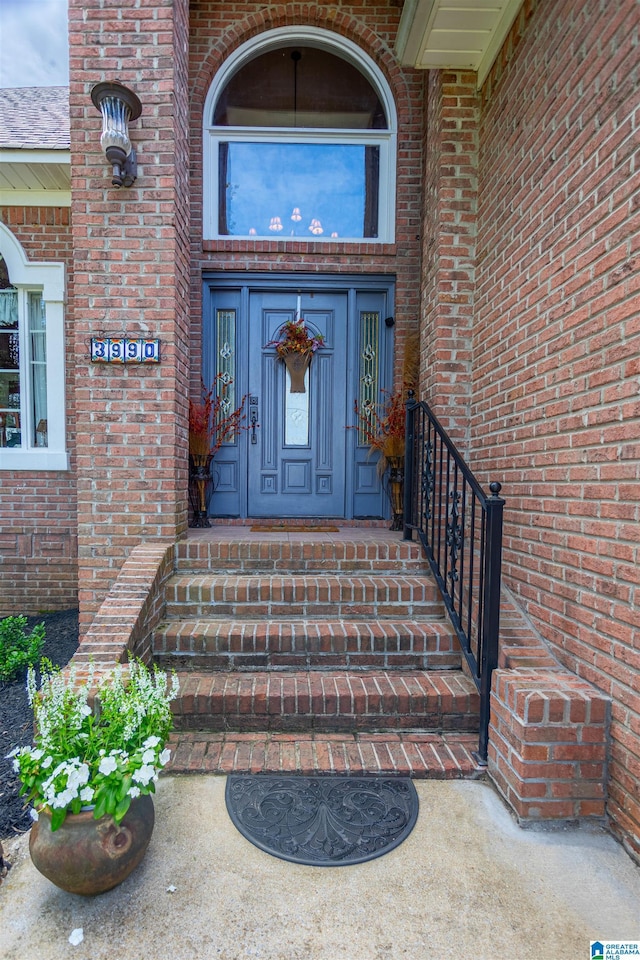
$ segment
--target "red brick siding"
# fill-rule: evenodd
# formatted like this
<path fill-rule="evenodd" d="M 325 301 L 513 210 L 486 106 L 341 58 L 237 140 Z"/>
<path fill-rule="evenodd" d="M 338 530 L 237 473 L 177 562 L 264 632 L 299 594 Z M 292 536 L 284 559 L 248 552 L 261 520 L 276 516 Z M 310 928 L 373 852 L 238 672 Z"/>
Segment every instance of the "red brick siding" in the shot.
<path fill-rule="evenodd" d="M 606 696 L 594 690 L 592 686 L 562 670 L 497 670 L 493 676 L 489 762 L 490 775 L 519 818 L 525 820 L 603 818 L 605 814 L 608 732 L 610 702 Z"/>
<path fill-rule="evenodd" d="M 2 493 L 0 500 L 0 616 L 71 608 L 77 606 L 77 565 L 74 450 L 75 416 L 73 363 L 67 358 L 66 369 L 67 450 L 71 453 L 69 471 L 39 472 L 3 470 L 0 474 Z M 21 244 L 30 262 L 52 261 L 65 263 L 66 272 L 65 338 L 68 345 L 73 342 L 72 306 L 73 286 L 73 263 L 71 245 L 70 212 L 69 208 L 1 207 L 0 218 Z"/>
<path fill-rule="evenodd" d="M 424 146 L 426 170 L 422 287 L 422 309 L 421 398 L 426 399 L 443 424 L 463 450 L 467 446 L 470 413 L 472 342 L 476 245 L 478 134 L 479 99 L 477 94 L 475 72 L 430 72 L 426 100 L 426 140 Z"/>
<path fill-rule="evenodd" d="M 396 356 L 400 367 L 403 341 L 409 330 L 418 328 L 419 296 L 422 159 L 422 105 L 424 73 L 401 69 L 392 53 L 401 10 L 392 0 L 365 5 L 344 3 L 340 5 L 291 3 L 268 6 L 258 2 L 241 4 L 196 2 L 191 4 L 191 43 L 190 56 L 192 75 L 191 106 L 192 154 L 191 196 L 192 236 L 192 316 L 195 322 L 193 340 L 199 344 L 200 334 L 202 270 L 229 270 L 336 273 L 390 274 L 396 276 Z M 316 26 L 349 38 L 369 54 L 386 76 L 395 99 L 399 125 L 396 203 L 396 243 L 388 244 L 307 243 L 294 245 L 263 240 L 251 242 L 231 240 L 202 243 L 202 126 L 204 101 L 214 75 L 226 59 L 240 44 L 268 30 L 291 25 Z M 195 349 L 192 355 L 194 384 L 200 382 L 200 355 Z"/>
<path fill-rule="evenodd" d="M 132 547 L 144 539 L 172 540 L 186 529 L 186 404 L 188 368 L 188 168 L 187 163 L 186 0 L 156 0 L 126 7 L 116 0 L 70 0 L 70 97 L 74 250 L 77 266 L 75 279 L 78 440 L 78 524 L 81 625 L 87 626 Z M 143 104 L 142 117 L 131 125 L 131 137 L 138 154 L 139 178 L 131 189 L 115 190 L 110 184 L 110 170 L 100 150 L 100 117 L 90 101 L 90 90 L 97 81 L 116 78 L 136 91 Z M 125 330 L 130 334 L 161 337 L 161 365 L 102 366 L 89 364 L 87 340 L 99 331 L 111 336 Z"/>
<path fill-rule="evenodd" d="M 472 433 L 473 461 L 483 479 L 501 478 L 506 499 L 505 572 L 507 581 L 563 664 L 613 698 L 608 813 L 630 849 L 640 854 L 640 547 L 640 322 L 638 316 L 640 245 L 637 168 L 639 67 L 635 42 L 640 24 L 639 6 L 626 0 L 607 3 L 566 0 L 559 4 L 527 5 L 485 88 L 480 129 L 480 169 Z"/>

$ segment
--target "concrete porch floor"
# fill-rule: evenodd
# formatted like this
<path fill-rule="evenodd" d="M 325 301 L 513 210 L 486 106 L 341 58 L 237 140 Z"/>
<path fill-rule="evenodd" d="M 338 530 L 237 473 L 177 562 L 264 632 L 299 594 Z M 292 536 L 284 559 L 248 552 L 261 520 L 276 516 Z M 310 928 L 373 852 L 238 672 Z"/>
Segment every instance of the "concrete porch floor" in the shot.
<path fill-rule="evenodd" d="M 212 519 L 210 528 L 188 528 L 187 539 L 210 541 L 278 541 L 284 539 L 294 542 L 311 540 L 315 542 L 355 540 L 359 541 L 378 540 L 398 541 L 403 539 L 403 533 L 389 530 L 390 520 L 351 520 L 315 518 L 305 519 L 253 518 L 244 520 L 228 521 Z M 273 530 L 255 529 L 269 526 L 278 528 Z M 414 543 L 418 536 L 414 533 Z M 330 530 L 326 528 L 338 528 Z"/>
<path fill-rule="evenodd" d="M 224 799 L 225 777 L 162 777 L 156 798 L 156 827 L 143 863 L 121 886 L 101 896 L 87 899 L 60 891 L 37 872 L 30 862 L 26 836 L 7 845 L 16 862 L 0 890 L 0 955 L 6 960 L 237 960 L 244 957 L 265 960 L 511 960 L 589 960 L 590 939 L 640 939 L 640 871 L 611 836 L 597 827 L 540 832 L 520 830 L 491 786 L 483 782 L 416 781 L 421 806 L 416 828 L 403 844 L 385 856 L 361 865 L 337 868 L 306 867 L 284 862 L 259 851 L 238 833 L 227 815 Z M 82 927 L 85 939 L 76 947 L 67 942 L 73 929 Z"/>

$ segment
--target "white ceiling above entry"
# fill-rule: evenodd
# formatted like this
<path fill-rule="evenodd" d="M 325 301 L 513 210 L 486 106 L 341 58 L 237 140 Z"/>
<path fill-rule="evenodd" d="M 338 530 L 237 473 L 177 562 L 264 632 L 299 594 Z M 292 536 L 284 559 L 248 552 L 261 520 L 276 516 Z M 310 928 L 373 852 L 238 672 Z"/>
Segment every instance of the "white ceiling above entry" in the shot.
<path fill-rule="evenodd" d="M 396 52 L 403 65 L 423 69 L 468 69 L 478 72 L 478 88 L 482 85 L 524 0 L 405 0 L 398 33 Z"/>

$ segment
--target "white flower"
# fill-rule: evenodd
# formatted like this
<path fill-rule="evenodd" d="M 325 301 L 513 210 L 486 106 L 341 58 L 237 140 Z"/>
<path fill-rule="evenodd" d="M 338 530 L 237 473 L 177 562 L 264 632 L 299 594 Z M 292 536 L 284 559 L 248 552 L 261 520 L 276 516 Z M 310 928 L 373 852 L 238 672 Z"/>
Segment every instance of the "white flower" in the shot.
<path fill-rule="evenodd" d="M 52 765 L 53 761 L 53 757 L 50 755 L 46 757 L 45 758 L 41 765 L 41 769 L 45 770 L 46 769 L 47 769 Z"/>
<path fill-rule="evenodd" d="M 69 805 L 76 797 L 76 791 L 68 788 L 53 798 L 51 805 L 55 808 L 66 809 Z"/>
<path fill-rule="evenodd" d="M 131 786 L 129 790 L 129 796 L 133 799 L 139 797 L 141 792 L 139 788 L 135 786 Z"/>
<path fill-rule="evenodd" d="M 39 815 L 37 811 L 33 808 L 31 808 L 30 807 L 29 814 L 31 818 L 34 822 L 39 820 Z"/>
<path fill-rule="evenodd" d="M 11 758 L 16 756 L 20 751 L 20 747 L 16 747 L 7 755 L 6 755 L 5 759 L 11 759 Z"/>
<path fill-rule="evenodd" d="M 81 716 L 86 717 L 91 715 L 92 711 L 88 704 L 85 703 L 80 709 L 80 712 Z"/>
<path fill-rule="evenodd" d="M 155 771 L 152 766 L 144 766 L 133 773 L 132 779 L 136 782 L 146 786 L 154 777 Z"/>
<path fill-rule="evenodd" d="M 108 775 L 113 772 L 117 769 L 117 763 L 114 757 L 111 755 L 102 759 L 99 766 L 99 773 L 104 775 Z"/>
<path fill-rule="evenodd" d="M 143 742 L 143 748 L 146 749 L 157 746 L 162 742 L 158 736 L 150 736 Z"/>
<path fill-rule="evenodd" d="M 171 757 L 171 749 L 165 748 L 161 753 L 158 759 L 158 763 L 162 766 L 166 765 L 169 761 Z"/>
<path fill-rule="evenodd" d="M 82 802 L 86 804 L 90 804 L 93 800 L 94 792 L 93 788 L 89 787 L 84 787 L 80 792 L 79 796 Z"/>
<path fill-rule="evenodd" d="M 82 942 L 84 938 L 83 933 L 83 928 L 75 928 L 72 932 L 68 939 L 69 943 L 74 946 L 78 945 Z"/>
<path fill-rule="evenodd" d="M 151 749 L 147 749 L 143 754 L 142 759 L 142 763 L 145 765 L 153 764 L 155 762 L 156 756 L 155 750 Z"/>

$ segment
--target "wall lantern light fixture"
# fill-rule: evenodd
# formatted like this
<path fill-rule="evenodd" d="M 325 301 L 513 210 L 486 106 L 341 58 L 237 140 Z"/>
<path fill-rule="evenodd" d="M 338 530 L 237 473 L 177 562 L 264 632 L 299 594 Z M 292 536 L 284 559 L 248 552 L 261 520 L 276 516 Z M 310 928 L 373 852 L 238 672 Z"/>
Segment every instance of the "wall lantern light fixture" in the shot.
<path fill-rule="evenodd" d="M 122 186 L 131 187 L 137 176 L 137 163 L 136 154 L 129 137 L 128 127 L 129 121 L 137 119 L 141 114 L 142 106 L 137 96 L 130 90 L 119 82 L 100 82 L 91 91 L 92 102 L 102 115 L 103 124 L 100 142 L 106 157 L 113 167 L 112 184 L 118 188 Z"/>

